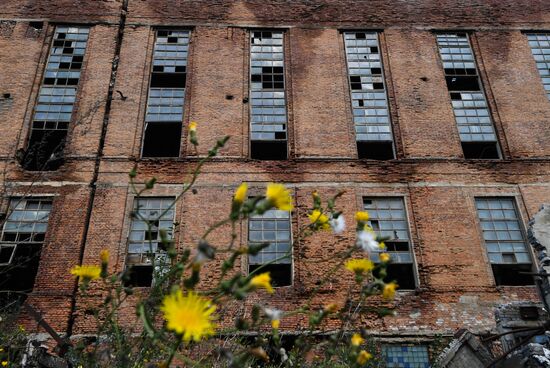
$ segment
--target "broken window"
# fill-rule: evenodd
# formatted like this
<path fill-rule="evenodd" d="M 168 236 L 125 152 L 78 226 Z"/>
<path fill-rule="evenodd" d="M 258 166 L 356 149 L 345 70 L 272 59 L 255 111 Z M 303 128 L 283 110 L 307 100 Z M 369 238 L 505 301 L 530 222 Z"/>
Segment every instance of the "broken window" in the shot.
<path fill-rule="evenodd" d="M 446 80 L 465 158 L 470 159 L 498 159 L 500 155 L 496 136 L 485 95 L 482 88 L 474 56 L 466 33 L 457 33 L 453 34 L 437 34 L 437 42 L 443 65 Z"/>
<path fill-rule="evenodd" d="M 352 105 L 358 153 L 359 158 L 386 160 L 394 158 L 393 138 L 381 57 L 379 47 L 378 34 L 374 32 L 344 32 L 344 37 Z"/>
<path fill-rule="evenodd" d="M 428 350 L 427 346 L 423 345 L 401 344 L 389 344 L 382 346 L 382 355 L 385 357 L 386 367 L 391 368 L 429 368 L 430 366 Z"/>
<path fill-rule="evenodd" d="M 369 224 L 378 236 L 389 237 L 385 242 L 386 250 L 391 256 L 391 262 L 387 268 L 387 275 L 385 282 L 396 281 L 401 289 L 415 289 L 416 286 L 413 255 L 403 198 L 364 198 L 364 209 L 368 211 L 369 215 Z M 374 262 L 379 262 L 379 254 L 382 250 L 372 253 L 371 257 Z"/>
<path fill-rule="evenodd" d="M 26 298 L 24 294 L 32 291 L 39 264 L 41 252 L 45 237 L 52 204 L 51 200 L 34 198 L 25 199 L 15 198 L 10 200 L 8 215 L 3 227 L 0 246 L 0 289 L 9 292 L 0 294 L 0 307 L 15 308 Z"/>
<path fill-rule="evenodd" d="M 142 157 L 178 157 L 180 152 L 187 65 L 190 32 L 183 30 L 157 30 L 154 48 L 151 77 L 145 122 Z"/>
<path fill-rule="evenodd" d="M 273 209 L 266 212 L 262 215 L 254 215 L 249 218 L 248 227 L 248 239 L 250 244 L 255 244 L 270 243 L 267 247 L 262 249 L 257 255 L 250 255 L 248 260 L 250 273 L 261 267 L 260 272 L 270 272 L 272 280 L 274 286 L 287 286 L 292 284 L 292 261 L 291 238 L 291 229 L 290 212 Z"/>
<path fill-rule="evenodd" d="M 531 272 L 531 258 L 528 251 L 515 204 L 513 198 L 476 198 L 476 207 L 482 231 L 489 260 L 492 267 L 495 279 L 497 285 L 530 285 L 534 283 L 532 276 L 522 272 Z"/>
<path fill-rule="evenodd" d="M 134 200 L 134 208 L 129 236 L 129 242 L 126 262 L 127 278 L 126 284 L 133 286 L 151 286 L 155 276 L 162 275 L 169 261 L 161 239 L 161 231 L 165 232 L 167 240 L 173 240 L 173 231 L 175 212 L 173 207 L 174 197 L 143 197 Z"/>
<path fill-rule="evenodd" d="M 39 93 L 37 103 L 35 107 L 27 150 L 22 162 L 23 167 L 28 170 L 56 170 L 63 162 L 63 151 L 76 97 L 89 31 L 88 27 L 78 27 L 58 26 L 55 30 L 42 84 Z"/>
<path fill-rule="evenodd" d="M 283 31 L 252 31 L 251 35 L 250 58 L 250 91 L 251 157 L 255 159 L 270 160 L 287 160 L 287 116 L 285 90 L 283 36 Z"/>
<path fill-rule="evenodd" d="M 528 33 L 527 36 L 529 44 L 531 48 L 532 53 L 536 62 L 537 68 L 542 79 L 542 82 L 548 98 L 550 99 L 550 33 Z"/>

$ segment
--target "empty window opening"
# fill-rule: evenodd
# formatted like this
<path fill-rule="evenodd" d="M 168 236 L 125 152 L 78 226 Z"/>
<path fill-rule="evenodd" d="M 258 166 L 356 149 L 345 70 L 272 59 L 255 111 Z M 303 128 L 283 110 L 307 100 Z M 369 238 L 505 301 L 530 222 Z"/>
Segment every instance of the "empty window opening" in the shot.
<path fill-rule="evenodd" d="M 385 358 L 386 366 L 390 368 L 405 367 L 426 368 L 430 367 L 429 355 L 427 346 L 423 345 L 389 344 L 382 346 L 382 354 Z"/>
<path fill-rule="evenodd" d="M 499 159 L 500 157 L 498 149 L 498 145 L 494 142 L 462 142 L 462 146 L 465 158 L 468 159 Z"/>
<path fill-rule="evenodd" d="M 251 145 L 250 154 L 252 159 L 275 160 L 287 160 L 287 110 L 286 103 L 284 57 L 283 43 L 284 36 L 282 31 L 253 31 L 251 35 L 250 66 L 250 113 Z"/>
<path fill-rule="evenodd" d="M 381 56 L 379 50 L 378 34 L 374 32 L 344 32 L 344 39 L 352 103 L 353 121 L 355 126 L 358 154 L 359 158 L 363 158 L 385 160 L 394 158 L 393 139 L 383 72 Z"/>
<path fill-rule="evenodd" d="M 388 276 L 384 279 L 387 281 L 396 281 L 401 289 L 415 289 L 416 283 L 414 261 L 403 198 L 365 198 L 363 201 L 365 210 L 369 211 L 369 224 L 376 233 L 383 237 L 389 237 L 389 240 L 385 241 L 386 246 L 386 250 L 391 256 L 391 262 L 388 266 Z M 379 262 L 379 255 L 382 250 L 373 253 L 371 257 L 374 262 Z"/>
<path fill-rule="evenodd" d="M 180 152 L 185 91 L 188 53 L 190 32 L 179 30 L 157 30 L 153 56 L 152 69 L 145 122 L 142 157 L 178 157 Z"/>
<path fill-rule="evenodd" d="M 446 83 L 449 91 L 456 122 L 459 132 L 465 158 L 486 159 L 499 158 L 498 151 L 498 145 L 494 127 L 478 73 L 475 58 L 467 34 L 459 33 L 455 34 L 437 34 L 437 43 L 445 74 Z"/>
<path fill-rule="evenodd" d="M 81 70 L 89 33 L 89 27 L 76 27 L 58 26 L 55 31 L 42 82 L 34 112 L 27 150 L 21 164 L 25 169 L 34 171 L 45 170 L 56 170 L 63 162 L 62 157 L 67 133 L 72 115 L 77 92 L 77 86 L 80 80 Z"/>
<path fill-rule="evenodd" d="M 248 227 L 248 240 L 250 244 L 255 244 L 270 243 L 267 247 L 262 249 L 257 255 L 248 257 L 249 269 L 249 273 L 261 267 L 261 272 L 270 272 L 272 280 L 274 286 L 288 286 L 292 284 L 292 268 L 291 227 L 290 214 L 288 211 L 270 210 L 262 215 L 254 215 L 249 218 Z"/>
<path fill-rule="evenodd" d="M 386 160 L 390 160 L 395 158 L 394 154 L 393 145 L 391 141 L 382 142 L 370 141 L 357 141 L 357 145 L 358 157 L 361 159 Z"/>
<path fill-rule="evenodd" d="M 532 53 L 536 63 L 537 68 L 541 77 L 544 89 L 548 98 L 550 99 L 550 33 L 528 33 L 527 36 L 528 42 L 531 48 Z"/>
<path fill-rule="evenodd" d="M 476 206 L 487 252 L 489 260 L 491 264 L 495 279 L 497 285 L 530 285 L 534 283 L 533 277 L 522 272 L 530 272 L 532 268 L 530 257 L 516 207 L 512 198 L 476 198 Z"/>
<path fill-rule="evenodd" d="M 43 28 L 44 22 L 40 21 L 31 21 L 30 23 L 29 21 L 29 26 L 36 30 L 42 30 Z"/>
<path fill-rule="evenodd" d="M 134 210 L 130 229 L 128 249 L 126 261 L 126 277 L 125 284 L 133 286 L 151 286 L 151 284 L 156 278 L 164 273 L 166 269 L 165 265 L 169 262 L 168 257 L 161 241 L 161 230 L 165 232 L 166 236 L 169 240 L 173 239 L 173 231 L 175 212 L 172 206 L 174 198 L 170 197 L 144 197 L 134 200 Z"/>
<path fill-rule="evenodd" d="M 14 198 L 10 200 L 8 215 L 3 227 L 0 245 L 0 289 L 8 292 L 0 294 L 0 308 L 8 308 L 12 305 L 15 309 L 25 298 L 24 294 L 32 291 L 40 260 L 40 256 L 48 224 L 49 215 L 51 210 L 51 201 L 44 199 L 26 199 Z"/>

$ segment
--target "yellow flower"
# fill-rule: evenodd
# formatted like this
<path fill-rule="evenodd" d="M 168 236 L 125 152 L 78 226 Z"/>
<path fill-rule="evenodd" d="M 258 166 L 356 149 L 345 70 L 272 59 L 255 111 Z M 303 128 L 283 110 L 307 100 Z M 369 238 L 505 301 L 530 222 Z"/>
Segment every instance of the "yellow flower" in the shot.
<path fill-rule="evenodd" d="M 102 250 L 100 253 L 100 259 L 102 263 L 107 263 L 109 259 L 109 251 L 107 250 Z"/>
<path fill-rule="evenodd" d="M 97 279 L 100 277 L 101 269 L 101 268 L 97 266 L 85 265 L 80 266 L 78 265 L 73 267 L 70 271 L 72 275 L 79 277 L 84 281 L 88 281 Z"/>
<path fill-rule="evenodd" d="M 271 321 L 272 328 L 275 329 L 279 329 L 280 324 L 280 320 L 276 319 L 275 319 Z"/>
<path fill-rule="evenodd" d="M 192 132 L 196 132 L 197 127 L 197 123 L 195 122 L 190 122 L 189 125 L 189 131 Z"/>
<path fill-rule="evenodd" d="M 8 361 L 2 361 L 1 363 L 2 367 L 6 367 L 8 365 Z"/>
<path fill-rule="evenodd" d="M 269 293 L 273 293 L 273 288 L 271 284 L 271 278 L 269 272 L 266 272 L 259 275 L 253 277 L 250 281 L 250 285 L 254 287 L 255 288 L 265 288 Z"/>
<path fill-rule="evenodd" d="M 204 337 L 212 336 L 215 331 L 214 318 L 213 314 L 216 308 L 211 301 L 193 292 L 189 292 L 184 296 L 181 290 L 177 290 L 164 297 L 161 309 L 167 322 L 167 329 L 174 331 L 182 337 L 183 341 L 188 342 L 192 340 L 199 341 Z"/>
<path fill-rule="evenodd" d="M 367 211 L 359 211 L 355 213 L 355 218 L 357 222 L 367 222 L 369 219 L 369 215 Z"/>
<path fill-rule="evenodd" d="M 371 261 L 367 259 L 351 259 L 345 262 L 345 268 L 355 273 L 357 273 L 362 274 L 362 273 L 370 271 L 374 269 L 374 263 Z"/>
<path fill-rule="evenodd" d="M 354 333 L 351 338 L 351 342 L 353 346 L 357 346 L 361 345 L 364 341 L 364 340 L 360 334 L 356 333 Z"/>
<path fill-rule="evenodd" d="M 331 304 L 327 304 L 324 308 L 324 311 L 328 313 L 333 313 L 337 312 L 339 308 L 337 304 L 333 303 L 329 303 Z"/>
<path fill-rule="evenodd" d="M 234 196 L 234 201 L 241 204 L 242 203 L 244 202 L 246 198 L 247 192 L 248 187 L 246 183 L 242 183 L 237 189 Z"/>
<path fill-rule="evenodd" d="M 273 206 L 280 210 L 286 211 L 290 211 L 293 209 L 292 198 L 289 191 L 282 184 L 270 183 L 267 187 L 266 194 L 266 198 L 269 203 Z"/>
<path fill-rule="evenodd" d="M 368 360 L 372 359 L 372 355 L 366 351 L 365 350 L 361 350 L 357 358 L 357 362 L 359 365 L 363 365 L 367 363 Z"/>
<path fill-rule="evenodd" d="M 308 214 L 311 223 L 316 225 L 317 226 L 322 229 L 330 229 L 329 218 L 318 210 L 313 210 L 311 214 Z"/>
<path fill-rule="evenodd" d="M 396 289 L 398 286 L 396 283 L 392 282 L 390 283 L 385 285 L 382 294 L 385 299 L 393 299 L 394 295 L 395 295 Z"/>
<path fill-rule="evenodd" d="M 387 253 L 382 253 L 379 255 L 380 261 L 385 263 L 389 262 L 390 258 L 391 258 L 389 254 Z"/>

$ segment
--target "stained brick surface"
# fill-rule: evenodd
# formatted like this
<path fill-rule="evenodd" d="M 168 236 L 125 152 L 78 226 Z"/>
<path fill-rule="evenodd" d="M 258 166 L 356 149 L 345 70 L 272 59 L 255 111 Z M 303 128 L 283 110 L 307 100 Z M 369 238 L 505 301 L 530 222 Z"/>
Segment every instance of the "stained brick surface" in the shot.
<path fill-rule="evenodd" d="M 292 220 L 294 234 L 304 225 L 311 192 L 316 187 L 324 197 L 346 190 L 338 205 L 345 211 L 349 230 L 336 237 L 324 232 L 294 246 L 294 284 L 270 295 L 260 294 L 246 304 L 245 315 L 254 301 L 286 309 L 300 305 L 335 262 L 333 256 L 353 243 L 353 212 L 361 209 L 363 196 L 401 196 L 405 198 L 418 279 L 418 289 L 397 294 L 397 317 L 363 321 L 377 333 L 406 335 L 448 333 L 463 326 L 479 332 L 494 329 L 493 310 L 498 303 L 537 299 L 535 287 L 496 287 L 485 252 L 474 204 L 475 196 L 501 196 L 514 197 L 524 225 L 550 196 L 550 107 L 523 30 L 550 30 L 550 1 L 428 1 L 314 1 L 207 1 L 129 0 L 120 54 L 114 55 L 123 1 L 87 1 L 4 0 L 0 12 L 0 153 L 5 174 L 5 195 L 56 195 L 36 285 L 29 299 L 55 328 L 64 333 L 69 322 L 74 281 L 67 270 L 78 262 L 82 251 L 84 263 L 96 263 L 100 249 L 110 249 L 112 271 L 123 271 L 132 203 L 127 173 L 137 164 L 139 182 L 156 175 L 159 183 L 151 195 L 176 195 L 201 157 L 221 135 L 233 136 L 221 156 L 205 166 L 196 191 L 177 204 L 177 248 L 194 247 L 204 229 L 228 212 L 230 198 L 237 185 L 245 180 L 261 192 L 268 181 L 287 182 L 297 201 Z M 89 23 L 91 31 L 65 163 L 57 172 L 28 173 L 15 162 L 16 149 L 25 148 L 30 120 L 55 23 Z M 201 145 L 196 152 L 183 143 L 180 159 L 140 159 L 154 32 L 160 26 L 192 28 L 184 122 L 197 121 Z M 285 29 L 285 57 L 291 158 L 283 162 L 256 161 L 248 159 L 248 29 L 278 27 Z M 381 45 L 398 160 L 380 162 L 357 160 L 341 31 L 347 29 L 382 29 Z M 433 30 L 471 29 L 474 49 L 505 159 L 486 161 L 464 161 Z M 352 278 L 345 274 L 336 274 L 321 290 L 314 305 L 343 299 Z M 85 333 L 93 326 L 82 311 L 88 301 L 78 298 L 74 333 Z M 115 94 L 107 117 L 105 113 L 113 63 L 118 68 L 113 87 Z M 216 281 L 219 258 L 205 269 L 204 286 Z M 308 323 L 297 317 L 282 320 L 282 329 L 292 331 Z M 213 233 L 212 244 L 227 244 L 226 230 Z M 133 299 L 124 306 L 128 325 L 134 322 Z M 246 244 L 246 223 L 238 228 L 238 245 Z M 90 221 L 85 223 L 92 187 L 96 187 Z M 46 22 L 40 32 L 29 30 L 29 20 Z M 21 319 L 30 331 L 41 331 L 25 314 Z M 98 157 L 104 120 L 107 124 L 102 157 Z M 245 259 L 237 267 L 246 270 Z M 229 315 L 237 312 L 229 305 Z"/>

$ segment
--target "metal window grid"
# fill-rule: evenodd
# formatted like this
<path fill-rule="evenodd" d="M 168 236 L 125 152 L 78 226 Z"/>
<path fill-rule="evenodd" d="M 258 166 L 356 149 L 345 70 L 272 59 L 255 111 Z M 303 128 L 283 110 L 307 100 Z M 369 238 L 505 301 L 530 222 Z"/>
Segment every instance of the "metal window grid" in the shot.
<path fill-rule="evenodd" d="M 427 346 L 421 345 L 395 345 L 382 345 L 382 351 L 388 368 L 429 368 L 430 366 Z"/>
<path fill-rule="evenodd" d="M 17 247 L 27 244 L 42 244 L 46 233 L 52 201 L 48 199 L 26 199 L 14 198 L 10 200 L 9 209 L 9 215 L 3 226 L 0 247 L 3 261 L 0 265 L 5 265 L 10 264 L 13 260 Z"/>
<path fill-rule="evenodd" d="M 349 80 L 351 94 L 353 117 L 357 141 L 393 141 L 385 84 L 377 32 L 344 32 L 344 37 Z"/>
<path fill-rule="evenodd" d="M 182 30 L 157 30 L 153 55 L 153 63 L 152 74 L 164 74 L 164 73 L 185 75 L 186 73 L 189 44 L 190 31 Z M 180 88 L 164 88 L 150 87 L 149 92 L 146 116 L 146 122 L 178 122 L 183 120 L 183 111 L 184 105 L 185 85 Z"/>
<path fill-rule="evenodd" d="M 490 262 L 494 264 L 531 264 L 531 260 L 528 251 L 516 208 L 513 199 L 509 198 L 476 198 L 476 207 L 478 214 L 488 255 Z"/>
<path fill-rule="evenodd" d="M 250 37 L 251 41 L 250 52 L 250 86 L 251 140 L 264 140 L 271 141 L 287 139 L 287 116 L 285 91 L 284 64 L 283 31 L 252 31 Z"/>
<path fill-rule="evenodd" d="M 391 238 L 386 243 L 387 247 L 387 251 L 392 257 L 392 263 L 408 264 L 412 264 L 413 260 L 407 218 L 405 210 L 403 198 L 364 198 L 364 208 L 369 214 L 369 219 L 368 223 L 379 236 Z M 371 257 L 375 263 L 379 261 L 379 252 L 373 252 Z"/>
<path fill-rule="evenodd" d="M 288 211 L 274 210 L 270 210 L 261 215 L 254 215 L 249 218 L 248 225 L 248 240 L 250 244 L 256 244 L 268 242 L 269 246 L 263 249 L 255 256 L 249 255 L 249 265 L 255 265 L 264 264 L 285 256 L 291 249 L 291 228 L 290 215 Z M 291 264 L 291 256 L 277 260 L 275 264 Z"/>
<path fill-rule="evenodd" d="M 34 112 L 32 130 L 67 130 L 72 114 L 77 91 L 77 86 L 80 78 L 82 65 L 89 33 L 89 27 L 80 27 L 58 26 L 55 30 L 42 84 Z"/>
<path fill-rule="evenodd" d="M 534 58 L 536 62 L 536 65 L 542 80 L 543 86 L 548 98 L 550 99 L 550 33 L 527 33 L 527 38 Z"/>
<path fill-rule="evenodd" d="M 173 232 L 175 212 L 171 207 L 174 201 L 174 197 L 148 197 L 134 200 L 134 215 L 131 222 L 129 240 L 127 259 L 127 264 L 136 265 L 151 265 L 155 256 L 164 252 L 158 247 L 161 240 L 160 231 L 162 230 L 166 231 L 168 240 L 173 238 Z M 147 221 L 151 221 L 151 229 L 148 231 Z"/>
<path fill-rule="evenodd" d="M 458 33 L 454 34 L 441 34 L 437 35 L 437 42 L 446 77 L 457 78 L 468 76 L 476 78 L 480 88 L 474 91 L 450 91 L 453 109 L 460 136 L 462 142 L 478 142 L 483 141 L 496 142 L 496 136 L 493 124 L 490 115 L 486 98 L 481 85 L 481 81 L 479 77 L 475 60 L 469 41 L 468 35 L 464 33 Z"/>

